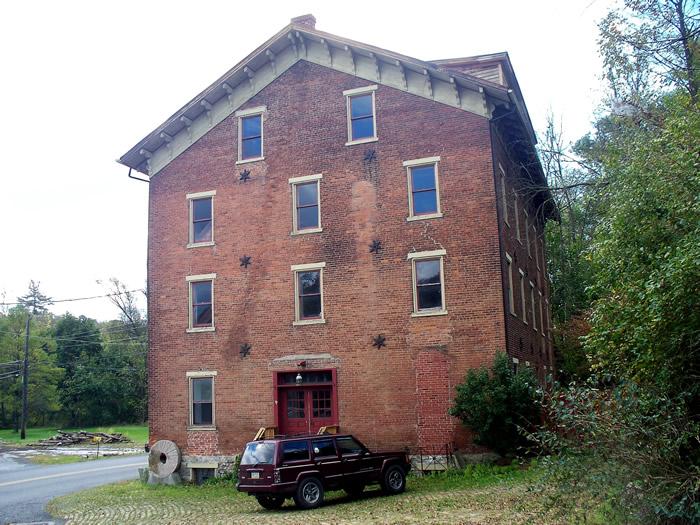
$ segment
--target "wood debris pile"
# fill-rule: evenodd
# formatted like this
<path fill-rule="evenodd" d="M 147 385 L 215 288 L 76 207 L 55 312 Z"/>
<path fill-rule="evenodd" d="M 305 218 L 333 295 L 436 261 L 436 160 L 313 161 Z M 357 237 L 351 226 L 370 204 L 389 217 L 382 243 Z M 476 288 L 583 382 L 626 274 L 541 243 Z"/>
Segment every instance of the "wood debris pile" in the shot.
<path fill-rule="evenodd" d="M 50 438 L 39 441 L 34 445 L 39 446 L 65 446 L 78 444 L 91 443 L 95 442 L 95 438 L 99 438 L 101 444 L 120 443 L 132 441 L 119 433 L 112 434 L 101 432 L 89 432 L 85 431 L 73 432 L 69 432 L 58 430 L 56 435 Z"/>

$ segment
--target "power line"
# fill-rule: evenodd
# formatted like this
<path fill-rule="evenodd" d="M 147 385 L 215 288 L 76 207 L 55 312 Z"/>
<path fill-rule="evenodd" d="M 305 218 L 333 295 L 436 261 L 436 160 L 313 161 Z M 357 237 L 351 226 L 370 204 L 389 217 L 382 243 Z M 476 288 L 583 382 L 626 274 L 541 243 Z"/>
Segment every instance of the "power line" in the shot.
<path fill-rule="evenodd" d="M 17 360 L 13 361 L 1 363 L 0 362 L 0 367 L 6 367 L 10 366 L 17 365 L 21 362 L 20 360 Z"/>
<path fill-rule="evenodd" d="M 54 300 L 49 301 L 48 303 L 51 304 L 69 302 L 88 300 L 111 297 L 122 295 L 130 293 L 143 292 L 142 288 L 120 292 L 118 292 L 101 295 L 84 297 L 73 298 Z M 0 306 L 14 306 L 24 304 L 20 302 L 2 302 Z"/>
<path fill-rule="evenodd" d="M 143 337 L 132 336 L 121 339 L 111 340 L 101 340 L 97 341 L 90 339 L 57 338 L 52 336 L 30 335 L 30 339 L 39 339 L 49 341 L 55 341 L 74 342 L 88 344 L 88 343 L 111 344 L 125 344 L 129 342 L 146 342 Z M 16 335 L 14 332 L 1 330 L 0 333 L 7 333 Z"/>

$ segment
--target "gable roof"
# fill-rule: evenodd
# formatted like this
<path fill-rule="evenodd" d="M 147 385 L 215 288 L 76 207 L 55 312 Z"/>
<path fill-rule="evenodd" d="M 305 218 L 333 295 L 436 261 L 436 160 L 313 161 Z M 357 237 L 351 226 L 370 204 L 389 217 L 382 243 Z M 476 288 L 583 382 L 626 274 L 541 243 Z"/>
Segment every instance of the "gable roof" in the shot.
<path fill-rule="evenodd" d="M 296 18 L 177 111 L 117 160 L 122 164 L 150 176 L 154 176 L 191 145 L 297 62 L 304 60 L 345 72 L 379 84 L 383 84 L 490 118 L 498 105 L 505 105 L 513 108 L 529 144 L 534 147 L 536 139 L 520 90 L 453 68 L 454 60 L 428 62 L 317 30 L 314 26 L 316 20 L 310 15 Z M 501 54 L 497 57 L 506 64 L 506 70 L 513 72 L 507 54 Z M 480 61 L 481 57 L 472 57 L 464 60 Z M 518 86 L 512 74 L 512 85 Z"/>

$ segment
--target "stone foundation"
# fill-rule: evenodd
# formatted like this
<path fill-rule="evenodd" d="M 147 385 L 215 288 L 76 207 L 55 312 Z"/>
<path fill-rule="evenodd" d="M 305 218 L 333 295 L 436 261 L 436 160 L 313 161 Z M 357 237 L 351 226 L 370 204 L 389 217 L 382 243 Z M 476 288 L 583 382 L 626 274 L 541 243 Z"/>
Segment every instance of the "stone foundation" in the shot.
<path fill-rule="evenodd" d="M 232 473 L 236 466 L 238 455 L 228 456 L 221 455 L 213 456 L 201 456 L 183 455 L 180 466 L 179 471 L 180 476 L 184 482 L 194 482 L 193 468 L 210 468 L 215 469 L 215 477 L 222 477 Z"/>

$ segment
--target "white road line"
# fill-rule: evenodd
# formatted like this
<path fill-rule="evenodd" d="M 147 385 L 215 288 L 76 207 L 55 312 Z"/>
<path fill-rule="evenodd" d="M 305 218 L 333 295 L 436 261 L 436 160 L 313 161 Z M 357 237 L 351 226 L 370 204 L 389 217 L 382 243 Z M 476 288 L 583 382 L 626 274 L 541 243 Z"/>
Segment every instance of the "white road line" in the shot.
<path fill-rule="evenodd" d="M 133 463 L 124 465 L 87 469 L 78 471 L 48 475 L 12 481 L 0 483 L 0 487 L 1 487 L 48 479 L 64 477 L 77 475 L 94 472 L 136 467 L 145 467 L 147 463 L 143 462 Z"/>

